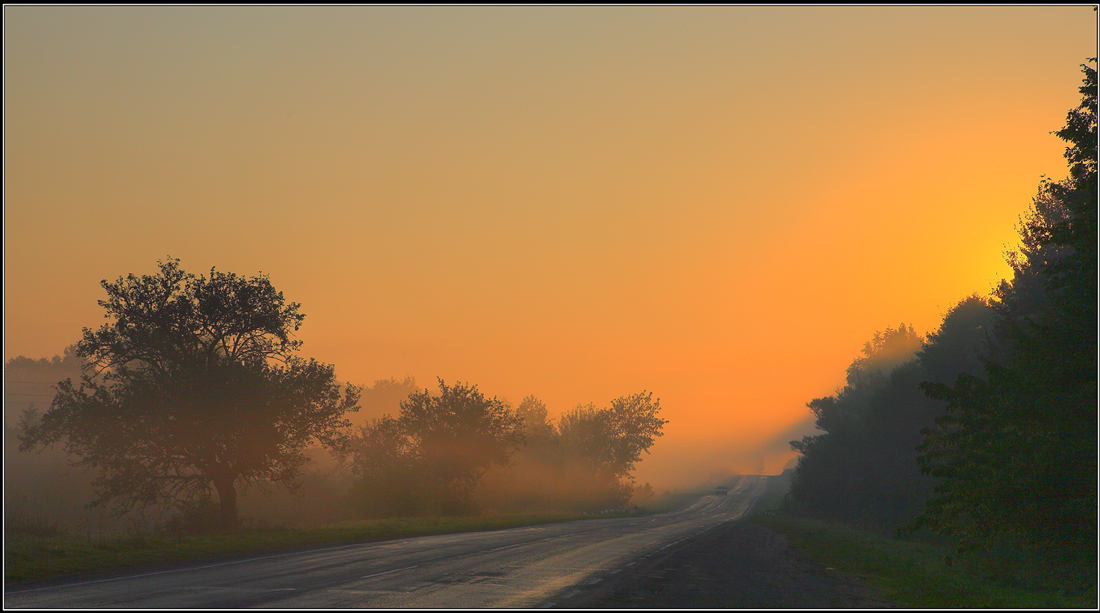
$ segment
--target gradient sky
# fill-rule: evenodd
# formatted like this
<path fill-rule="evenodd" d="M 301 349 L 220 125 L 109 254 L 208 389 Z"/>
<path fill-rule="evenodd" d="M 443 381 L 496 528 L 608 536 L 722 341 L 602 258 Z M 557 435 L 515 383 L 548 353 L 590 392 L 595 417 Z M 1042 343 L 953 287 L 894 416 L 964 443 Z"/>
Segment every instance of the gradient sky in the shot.
<path fill-rule="evenodd" d="M 53 356 L 102 321 L 100 280 L 155 272 L 157 260 L 176 256 L 190 272 L 265 273 L 305 314 L 303 355 L 335 364 L 340 378 L 359 383 L 412 374 L 421 385 L 464 380 L 516 404 L 529 393 L 546 401 L 552 413 L 646 389 L 656 394 L 670 423 L 637 474 L 658 488 L 731 470 L 777 472 L 791 455 L 785 442 L 806 425 L 808 400 L 835 392 L 851 360 L 875 331 L 906 322 L 923 334 L 936 328 L 948 308 L 971 293 L 985 294 L 1009 271 L 1002 258 L 1042 176 L 1065 177 L 1064 144 L 1052 135 L 1079 100 L 1080 64 L 1097 53 L 1097 21 L 1091 6 L 1031 7 L 4 7 L 4 358 Z"/>

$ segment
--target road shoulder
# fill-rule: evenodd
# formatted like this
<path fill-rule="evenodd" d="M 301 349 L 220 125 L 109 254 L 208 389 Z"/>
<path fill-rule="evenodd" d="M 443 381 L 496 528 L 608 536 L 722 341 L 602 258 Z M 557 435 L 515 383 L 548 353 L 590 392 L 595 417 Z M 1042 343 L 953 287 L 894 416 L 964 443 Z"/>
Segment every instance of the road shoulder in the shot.
<path fill-rule="evenodd" d="M 604 581 L 582 590 L 570 599 L 556 603 L 555 608 L 886 608 L 896 606 L 857 578 L 846 576 L 818 564 L 789 547 L 785 536 L 755 523 L 740 520 L 723 524 L 663 552 L 640 561 L 629 570 L 606 576 Z"/>

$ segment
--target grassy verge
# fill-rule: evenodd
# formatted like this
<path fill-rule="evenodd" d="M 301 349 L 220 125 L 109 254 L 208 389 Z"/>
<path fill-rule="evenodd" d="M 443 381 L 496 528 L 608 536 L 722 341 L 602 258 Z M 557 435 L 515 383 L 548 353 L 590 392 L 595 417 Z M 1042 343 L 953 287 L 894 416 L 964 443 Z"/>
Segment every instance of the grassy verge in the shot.
<path fill-rule="evenodd" d="M 842 525 L 780 515 L 759 515 L 752 520 L 787 535 L 791 546 L 826 566 L 847 574 L 857 576 L 883 590 L 887 598 L 896 603 L 913 607 L 932 608 L 1097 608 L 1095 583 L 1091 590 L 1074 592 L 1056 589 L 1042 589 L 1008 584 L 980 559 L 959 559 L 951 556 L 952 550 L 944 545 L 891 539 Z"/>
<path fill-rule="evenodd" d="M 784 471 L 781 475 L 768 476 L 766 481 L 765 490 L 758 502 L 753 508 L 753 515 L 764 513 L 768 511 L 774 511 L 780 508 L 784 497 L 789 490 L 792 471 Z"/>
<path fill-rule="evenodd" d="M 699 493 L 669 493 L 645 502 L 638 505 L 640 511 L 644 514 L 653 514 L 662 513 L 674 510 L 683 506 L 699 498 L 705 494 Z"/>
<path fill-rule="evenodd" d="M 354 521 L 309 529 L 269 529 L 247 530 L 231 534 L 199 536 L 152 535 L 106 539 L 97 539 L 68 535 L 39 536 L 24 533 L 6 534 L 4 544 L 4 582 L 25 582 L 144 567 L 150 565 L 180 562 L 198 562 L 234 556 L 300 548 L 320 547 L 414 536 L 490 530 L 591 518 L 579 514 L 547 513 L 464 518 L 426 517 Z"/>

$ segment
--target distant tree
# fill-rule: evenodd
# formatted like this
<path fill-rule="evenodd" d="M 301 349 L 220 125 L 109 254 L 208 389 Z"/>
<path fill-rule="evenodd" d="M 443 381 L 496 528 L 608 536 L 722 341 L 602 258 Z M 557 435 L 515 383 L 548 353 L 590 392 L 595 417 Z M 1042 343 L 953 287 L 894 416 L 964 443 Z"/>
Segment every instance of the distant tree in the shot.
<path fill-rule="evenodd" d="M 852 362 L 847 371 L 846 381 L 850 386 L 865 383 L 871 378 L 886 378 L 894 368 L 912 359 L 923 343 L 921 339 L 912 326 L 901 323 L 896 329 L 886 328 L 884 332 L 875 332 L 873 338 L 865 344 L 861 355 Z"/>
<path fill-rule="evenodd" d="M 565 463 L 580 463 L 588 465 L 594 483 L 591 489 L 596 500 L 606 500 L 606 504 L 618 506 L 626 503 L 632 491 L 634 480 L 632 472 L 636 464 L 661 435 L 666 420 L 657 416 L 660 410 L 659 399 L 654 400 L 648 391 L 614 399 L 608 409 L 597 409 L 594 404 L 583 405 L 561 415 L 558 426 L 561 448 Z"/>
<path fill-rule="evenodd" d="M 362 388 L 359 402 L 360 410 L 354 418 L 357 425 L 367 425 L 372 420 L 388 415 L 396 415 L 400 410 L 400 403 L 413 393 L 419 390 L 414 377 L 407 376 L 400 380 L 394 378 L 374 380 L 374 385 Z"/>
<path fill-rule="evenodd" d="M 654 498 L 655 494 L 654 490 L 648 482 L 641 486 L 634 488 L 631 501 L 636 504 L 641 504 Z"/>
<path fill-rule="evenodd" d="M 580 509 L 605 508 L 624 505 L 633 491 L 631 472 L 643 453 L 647 453 L 666 422 L 658 416 L 660 402 L 645 392 L 615 399 L 607 409 L 598 409 L 591 403 L 564 414 L 555 428 L 544 403 L 534 396 L 526 396 L 514 412 L 496 398 L 486 398 L 473 386 L 458 384 L 449 387 L 441 380 L 438 396 L 425 389 L 414 393 L 402 403 L 400 417 L 377 420 L 353 437 L 350 467 L 359 478 L 351 496 L 357 507 L 369 514 L 466 513 L 473 509 L 473 490 L 494 508 L 511 510 Z"/>
<path fill-rule="evenodd" d="M 579 460 L 587 461 L 594 467 L 604 469 L 609 475 L 616 475 L 613 447 L 613 434 L 608 411 L 598 409 L 594 403 L 579 405 L 573 409 L 562 414 L 558 423 L 558 430 L 563 451 L 567 458 L 574 461 Z"/>
<path fill-rule="evenodd" d="M 439 379 L 439 396 L 433 396 L 427 389 L 413 393 L 401 405 L 400 425 L 419 455 L 432 482 L 432 489 L 438 495 L 442 512 L 449 514 L 468 513 L 471 509 L 471 495 L 478 482 L 491 466 L 505 464 L 524 441 L 521 418 L 506 404 L 494 397 L 486 398 L 476 387 L 459 383 L 449 386 Z"/>
<path fill-rule="evenodd" d="M 307 457 L 302 449 L 314 439 L 329 447 L 343 446 L 344 413 L 355 410 L 359 389 L 348 385 L 342 397 L 333 367 L 295 356 L 302 342 L 291 338 L 304 318 L 297 303 L 287 303 L 265 276 L 247 278 L 211 269 L 209 278 L 184 272 L 175 258 L 167 260 L 156 275 L 121 277 L 114 282 L 102 281 L 108 299 L 99 302 L 111 321 L 97 330 L 86 328 L 75 354 L 85 360 L 79 388 L 70 380 L 58 382 L 56 399 L 37 424 L 26 426 L 21 436 L 21 449 L 28 450 L 59 442 L 81 465 L 99 469 L 97 504 L 116 502 L 121 513 L 135 506 L 163 502 L 182 503 L 208 499 L 212 489 L 218 493 L 222 526 L 231 527 L 237 522 L 237 487 L 274 481 L 292 487 Z"/>
<path fill-rule="evenodd" d="M 536 443 L 544 444 L 554 436 L 555 432 L 554 426 L 549 420 L 547 407 L 543 402 L 533 395 L 527 395 L 516 408 L 517 414 L 523 422 L 523 429 L 527 445 L 531 445 Z"/>
<path fill-rule="evenodd" d="M 24 356 L 17 356 L 8 360 L 4 365 L 5 374 L 26 371 L 58 370 L 75 369 L 79 371 L 81 361 L 76 353 L 77 349 L 76 345 L 70 345 L 64 349 L 61 356 L 56 355 L 49 359 L 43 358 L 35 359 Z"/>
<path fill-rule="evenodd" d="M 657 437 L 663 436 L 662 428 L 668 421 L 657 416 L 660 411 L 659 399 L 652 399 L 652 393 L 643 392 L 614 399 L 608 410 L 608 422 L 611 430 L 611 456 L 613 469 L 633 483 L 632 472 L 643 453 L 648 454 Z"/>
<path fill-rule="evenodd" d="M 4 365 L 4 421 L 6 426 L 11 426 L 18 420 L 23 410 L 33 403 L 38 406 L 48 405 L 53 395 L 52 387 L 57 381 L 70 378 L 79 379 L 81 372 L 81 360 L 76 354 L 76 346 L 72 345 L 65 348 L 62 355 L 56 355 L 49 359 L 44 358 L 34 359 L 23 356 L 17 356 L 6 361 Z M 5 441 L 5 449 L 9 443 L 16 442 L 14 438 Z"/>

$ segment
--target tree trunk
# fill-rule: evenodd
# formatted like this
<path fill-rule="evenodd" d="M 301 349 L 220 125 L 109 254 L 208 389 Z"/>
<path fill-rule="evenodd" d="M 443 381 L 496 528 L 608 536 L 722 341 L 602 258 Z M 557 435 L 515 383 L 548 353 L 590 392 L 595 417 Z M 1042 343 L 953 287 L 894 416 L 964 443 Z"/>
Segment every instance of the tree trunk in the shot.
<path fill-rule="evenodd" d="M 215 479 L 214 484 L 219 496 L 221 515 L 221 529 L 230 529 L 236 527 L 237 523 L 237 496 L 232 479 Z"/>

